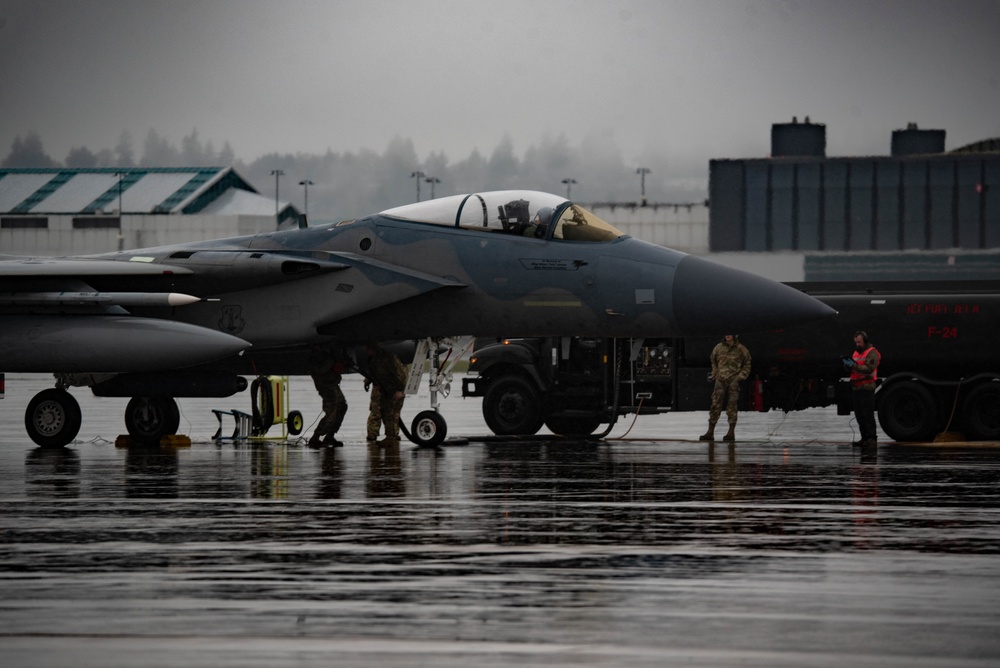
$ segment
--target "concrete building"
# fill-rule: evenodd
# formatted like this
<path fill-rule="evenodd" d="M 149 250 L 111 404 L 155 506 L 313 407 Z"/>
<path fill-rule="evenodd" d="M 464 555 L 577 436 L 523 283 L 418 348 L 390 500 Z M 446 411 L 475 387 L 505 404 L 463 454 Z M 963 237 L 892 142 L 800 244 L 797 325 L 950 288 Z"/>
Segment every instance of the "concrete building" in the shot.
<path fill-rule="evenodd" d="M 274 199 L 263 196 L 231 168 L 85 168 L 0 169 L 0 253 L 45 256 L 88 254 L 259 233 L 297 225 L 299 211 L 288 202 L 279 202 L 277 216 Z"/>
<path fill-rule="evenodd" d="M 789 267 L 801 261 L 802 277 L 780 277 L 784 280 L 854 280 L 866 278 L 904 279 L 1000 279 L 1000 140 L 987 140 L 945 153 L 945 130 L 923 130 L 913 124 L 892 134 L 890 156 L 826 157 L 825 124 L 792 122 L 772 126 L 772 155 L 766 158 L 711 160 L 709 167 L 710 217 L 709 251 L 715 257 L 739 264 L 760 265 L 757 253 L 769 258 L 780 255 Z"/>

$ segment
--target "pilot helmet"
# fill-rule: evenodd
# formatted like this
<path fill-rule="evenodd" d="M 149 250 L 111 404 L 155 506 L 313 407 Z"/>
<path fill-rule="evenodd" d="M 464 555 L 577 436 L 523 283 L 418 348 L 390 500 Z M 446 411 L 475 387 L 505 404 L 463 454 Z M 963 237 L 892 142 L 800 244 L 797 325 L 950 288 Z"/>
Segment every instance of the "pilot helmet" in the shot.
<path fill-rule="evenodd" d="M 541 207 L 536 214 L 534 222 L 539 225 L 542 226 L 548 225 L 552 217 L 554 210 L 550 207 Z"/>

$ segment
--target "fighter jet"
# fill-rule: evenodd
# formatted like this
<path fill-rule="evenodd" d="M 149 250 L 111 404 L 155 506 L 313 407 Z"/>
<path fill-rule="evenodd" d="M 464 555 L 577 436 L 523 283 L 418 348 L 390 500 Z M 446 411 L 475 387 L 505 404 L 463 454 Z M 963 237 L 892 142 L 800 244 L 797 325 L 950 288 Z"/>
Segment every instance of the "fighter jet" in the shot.
<path fill-rule="evenodd" d="M 616 337 L 668 337 L 775 329 L 834 315 L 828 306 L 788 286 L 627 236 L 585 208 L 560 196 L 534 191 L 498 191 L 446 197 L 407 205 L 341 223 L 225 239 L 68 258 L 0 257 L 0 372 L 53 372 L 56 383 L 29 401 L 24 420 L 29 437 L 44 448 L 68 445 L 80 430 L 82 412 L 67 387 L 88 385 L 97 396 L 132 397 L 125 414 L 126 427 L 134 440 L 154 442 L 178 429 L 177 397 L 228 396 L 246 387 L 245 376 L 306 374 L 309 349 L 316 345 L 433 338 L 462 335 L 516 337 L 569 336 Z"/>

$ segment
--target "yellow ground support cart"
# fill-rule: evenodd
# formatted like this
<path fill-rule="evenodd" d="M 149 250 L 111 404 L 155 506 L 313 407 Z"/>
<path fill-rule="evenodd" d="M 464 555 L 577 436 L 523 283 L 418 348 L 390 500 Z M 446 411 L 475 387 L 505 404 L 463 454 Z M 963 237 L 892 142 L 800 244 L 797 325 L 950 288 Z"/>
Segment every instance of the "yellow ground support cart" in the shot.
<path fill-rule="evenodd" d="M 276 438 L 276 436 L 267 436 L 268 432 L 274 425 L 280 425 L 281 430 L 280 438 L 284 439 L 290 436 L 298 436 L 304 428 L 304 420 L 300 411 L 288 411 L 289 383 L 289 376 L 258 376 L 251 384 L 252 417 L 251 438 L 265 440 Z"/>
<path fill-rule="evenodd" d="M 300 411 L 288 411 L 289 385 L 289 376 L 258 376 L 251 384 L 251 412 L 217 409 L 212 410 L 219 421 L 219 426 L 213 440 L 243 440 L 247 439 L 268 440 L 285 439 L 289 436 L 298 436 L 304 430 L 304 420 Z M 231 415 L 234 420 L 234 430 L 231 436 L 223 436 L 223 415 Z M 275 425 L 281 425 L 281 435 L 268 435 L 269 430 Z"/>

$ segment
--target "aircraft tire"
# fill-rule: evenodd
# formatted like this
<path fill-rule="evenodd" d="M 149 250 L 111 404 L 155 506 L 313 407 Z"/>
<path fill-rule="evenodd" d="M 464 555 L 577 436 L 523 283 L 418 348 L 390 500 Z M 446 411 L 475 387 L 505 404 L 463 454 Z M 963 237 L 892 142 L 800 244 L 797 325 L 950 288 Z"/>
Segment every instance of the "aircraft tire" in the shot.
<path fill-rule="evenodd" d="M 40 392 L 31 399 L 25 411 L 25 426 L 30 439 L 43 448 L 54 448 L 63 447 L 72 442 L 78 433 L 82 422 L 82 414 L 78 402 L 70 393 L 62 389 L 50 388 Z"/>
<path fill-rule="evenodd" d="M 1000 383 L 992 382 L 985 382 L 972 389 L 962 403 L 962 422 L 966 437 L 970 440 L 987 440 L 991 441 L 1000 440 Z"/>
<path fill-rule="evenodd" d="M 488 427 L 497 435 L 535 435 L 544 423 L 538 393 L 529 381 L 518 376 L 507 376 L 498 378 L 490 383 L 483 399 L 483 415 Z"/>
<path fill-rule="evenodd" d="M 893 383 L 880 392 L 878 399 L 878 420 L 884 432 L 891 438 L 898 441 L 929 442 L 938 434 L 939 426 L 937 405 L 930 391 L 917 381 L 907 380 Z"/>
<path fill-rule="evenodd" d="M 176 401 L 170 398 L 163 399 L 166 406 L 168 419 L 166 425 L 166 434 L 178 434 L 180 423 L 180 411 Z"/>
<path fill-rule="evenodd" d="M 431 410 L 419 412 L 412 422 L 409 437 L 414 443 L 421 447 L 435 447 L 439 445 L 445 440 L 447 433 L 446 421 L 437 411 Z"/>
<path fill-rule="evenodd" d="M 179 410 L 175 401 L 169 397 L 133 397 L 128 403 L 125 413 L 125 420 L 126 428 L 134 443 L 141 444 L 158 444 L 163 436 L 176 433 L 179 426 Z"/>

